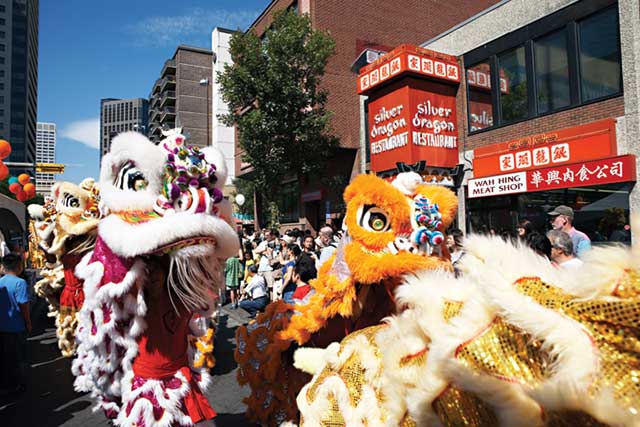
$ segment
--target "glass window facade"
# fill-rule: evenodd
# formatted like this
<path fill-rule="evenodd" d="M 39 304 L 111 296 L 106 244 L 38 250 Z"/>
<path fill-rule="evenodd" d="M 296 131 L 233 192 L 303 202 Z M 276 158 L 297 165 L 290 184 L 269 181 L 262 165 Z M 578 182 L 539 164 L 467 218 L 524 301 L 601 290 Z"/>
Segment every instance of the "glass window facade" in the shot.
<path fill-rule="evenodd" d="M 581 90 L 583 100 L 587 101 L 612 95 L 621 92 L 621 66 L 617 8 L 610 8 L 583 20 L 579 24 L 579 33 L 580 47 L 579 56 L 580 60 Z"/>
<path fill-rule="evenodd" d="M 566 107 L 570 104 L 569 68 L 567 48 L 567 39 L 566 30 L 563 29 L 542 37 L 534 41 L 534 56 L 536 83 L 537 112 L 544 113 Z"/>
<path fill-rule="evenodd" d="M 464 55 L 464 60 L 467 65 L 468 127 L 469 133 L 502 126 L 595 101 L 622 95 L 621 61 L 617 2 L 603 2 L 600 10 L 593 7 L 597 0 L 584 0 L 519 29 Z M 490 84 L 481 88 L 477 80 L 479 70 L 485 70 L 480 76 L 489 75 Z M 483 112 L 492 116 L 491 120 L 479 121 L 476 111 L 481 108 Z"/>
<path fill-rule="evenodd" d="M 506 91 L 500 94 L 500 107 L 502 122 L 507 123 L 526 118 L 528 116 L 527 83 L 524 45 L 505 53 L 498 55 L 498 65 L 500 74 L 506 81 Z"/>

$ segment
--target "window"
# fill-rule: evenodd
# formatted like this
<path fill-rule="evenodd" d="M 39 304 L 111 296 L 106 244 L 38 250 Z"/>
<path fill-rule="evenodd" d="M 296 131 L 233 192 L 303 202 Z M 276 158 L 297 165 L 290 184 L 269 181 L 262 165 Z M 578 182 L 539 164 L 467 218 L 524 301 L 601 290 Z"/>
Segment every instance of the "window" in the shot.
<path fill-rule="evenodd" d="M 583 100 L 587 101 L 615 94 L 621 91 L 621 70 L 618 19 L 617 9 L 613 7 L 585 19 L 579 23 L 581 90 Z"/>
<path fill-rule="evenodd" d="M 534 42 L 534 53 L 536 84 L 536 92 L 538 112 L 543 113 L 568 106 L 570 101 L 569 70 L 567 48 L 567 41 L 566 32 L 564 29 L 542 37 Z"/>
<path fill-rule="evenodd" d="M 469 133 L 493 127 L 507 125 L 538 116 L 555 112 L 622 94 L 621 59 L 617 2 L 613 0 L 583 0 L 536 21 L 465 54 L 464 61 L 466 66 Z"/>
<path fill-rule="evenodd" d="M 506 81 L 506 90 L 500 94 L 501 120 L 505 123 L 511 122 L 526 118 L 528 114 L 526 66 L 525 61 L 525 50 L 523 46 L 499 55 L 498 54 L 499 73 Z"/>
<path fill-rule="evenodd" d="M 489 61 L 485 61 L 467 69 L 467 75 L 469 115 L 469 128 L 471 132 L 493 126 L 493 112 L 491 92 L 491 73 Z"/>

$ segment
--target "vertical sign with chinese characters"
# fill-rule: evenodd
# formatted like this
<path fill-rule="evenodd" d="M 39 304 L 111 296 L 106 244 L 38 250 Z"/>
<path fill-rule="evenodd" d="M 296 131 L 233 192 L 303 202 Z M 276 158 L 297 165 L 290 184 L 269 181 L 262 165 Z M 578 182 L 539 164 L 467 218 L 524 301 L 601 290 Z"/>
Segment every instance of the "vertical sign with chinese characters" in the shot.
<path fill-rule="evenodd" d="M 459 82 L 459 66 L 456 58 L 410 45 L 401 45 L 377 61 L 364 68 L 359 77 L 358 88 L 360 93 L 369 95 L 368 132 L 371 160 L 371 169 L 376 172 L 395 170 L 397 161 L 412 164 L 423 160 L 430 166 L 446 168 L 453 168 L 458 162 L 458 138 L 456 100 L 457 82 Z"/>

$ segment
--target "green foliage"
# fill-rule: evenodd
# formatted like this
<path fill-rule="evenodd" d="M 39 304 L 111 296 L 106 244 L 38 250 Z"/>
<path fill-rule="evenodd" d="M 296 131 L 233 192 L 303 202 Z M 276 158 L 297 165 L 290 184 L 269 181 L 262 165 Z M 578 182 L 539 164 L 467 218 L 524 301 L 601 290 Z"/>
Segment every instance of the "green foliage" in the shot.
<path fill-rule="evenodd" d="M 327 158 L 338 144 L 337 138 L 329 134 L 328 129 L 331 115 L 325 108 L 327 93 L 318 87 L 329 57 L 334 53 L 335 43 L 327 33 L 313 29 L 309 18 L 290 11 L 283 11 L 275 15 L 272 25 L 262 41 L 254 31 L 235 34 L 230 40 L 230 53 L 233 61 L 218 77 L 224 101 L 228 103 L 231 113 L 221 117 L 227 125 L 236 125 L 240 146 L 244 151 L 243 160 L 251 164 L 254 170 L 248 178 L 267 201 L 268 211 L 274 211 L 272 202 L 277 199 L 277 189 L 283 176 L 292 175 L 300 176 L 321 171 Z"/>
<path fill-rule="evenodd" d="M 236 195 L 241 194 L 245 197 L 245 203 L 241 206 L 237 205 L 234 201 L 234 205 L 240 214 L 254 216 L 253 195 L 255 190 L 255 186 L 253 181 L 247 179 L 241 178 L 237 178 L 233 180 L 233 184 L 235 188 L 235 190 L 232 194 L 234 200 Z"/>

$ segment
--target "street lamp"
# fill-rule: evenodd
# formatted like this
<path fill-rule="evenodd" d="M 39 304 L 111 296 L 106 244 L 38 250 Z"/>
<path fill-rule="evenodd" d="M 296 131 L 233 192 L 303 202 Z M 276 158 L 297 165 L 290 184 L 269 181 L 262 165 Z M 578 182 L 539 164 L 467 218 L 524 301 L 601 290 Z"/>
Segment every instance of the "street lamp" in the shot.
<path fill-rule="evenodd" d="M 206 146 L 212 145 L 211 143 L 209 131 L 210 126 L 209 111 L 210 106 L 209 105 L 210 101 L 209 100 L 209 90 L 208 85 L 209 87 L 210 82 L 209 78 L 204 78 L 199 81 L 200 85 L 205 87 L 206 91 L 206 99 L 207 107 L 206 111 L 207 135 L 207 141 Z"/>

